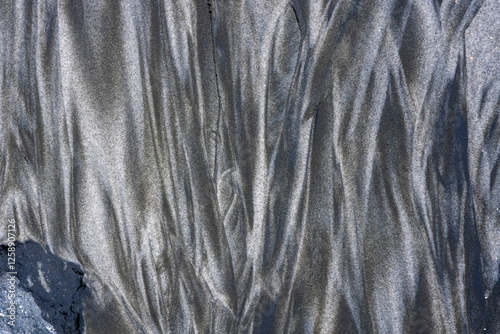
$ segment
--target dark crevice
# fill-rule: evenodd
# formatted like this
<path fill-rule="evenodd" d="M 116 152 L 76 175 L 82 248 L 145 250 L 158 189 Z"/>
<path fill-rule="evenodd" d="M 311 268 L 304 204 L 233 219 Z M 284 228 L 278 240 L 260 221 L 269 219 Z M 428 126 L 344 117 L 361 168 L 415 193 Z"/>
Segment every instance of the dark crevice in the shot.
<path fill-rule="evenodd" d="M 294 6 L 292 5 L 290 5 L 294 13 L 296 21 L 298 25 L 300 31 L 302 32 L 302 28 L 300 22 L 300 20 L 299 20 L 297 12 Z"/>
<path fill-rule="evenodd" d="M 212 14 L 211 6 L 212 8 L 212 6 L 210 1 L 207 1 L 208 11 L 211 16 Z M 210 20 L 212 20 L 211 18 L 210 16 Z"/>
<path fill-rule="evenodd" d="M 217 156 L 217 151 L 219 136 L 219 129 L 221 114 L 222 107 L 222 103 L 221 99 L 220 92 L 217 64 L 216 55 L 216 45 L 215 40 L 214 25 L 212 15 L 214 15 L 215 6 L 212 6 L 212 2 L 209 0 L 207 0 L 207 4 L 209 16 L 210 24 L 210 29 L 212 48 L 212 57 L 214 68 L 215 79 L 216 83 L 216 87 L 218 106 L 218 110 L 216 127 L 215 132 L 216 136 L 215 137 L 216 145 L 215 152 L 215 156 Z M 214 175 L 216 175 L 216 168 L 214 165 Z"/>

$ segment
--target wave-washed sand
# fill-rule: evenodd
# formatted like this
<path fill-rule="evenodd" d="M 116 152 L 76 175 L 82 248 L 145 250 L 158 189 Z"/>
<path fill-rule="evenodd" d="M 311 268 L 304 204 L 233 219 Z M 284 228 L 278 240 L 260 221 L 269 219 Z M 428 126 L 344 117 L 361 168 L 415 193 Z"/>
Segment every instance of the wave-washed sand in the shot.
<path fill-rule="evenodd" d="M 18 241 L 34 240 L 62 259 L 81 265 L 90 295 L 83 310 L 86 333 L 500 333 L 500 4 L 498 0 L 397 0 L 187 1 L 8 0 L 0 1 L 0 219 L 16 221 Z M 7 227 L 1 228 L 0 243 L 7 244 Z"/>

